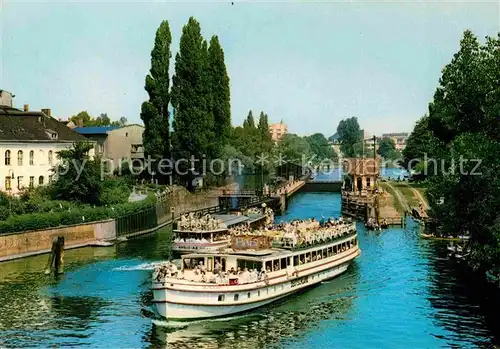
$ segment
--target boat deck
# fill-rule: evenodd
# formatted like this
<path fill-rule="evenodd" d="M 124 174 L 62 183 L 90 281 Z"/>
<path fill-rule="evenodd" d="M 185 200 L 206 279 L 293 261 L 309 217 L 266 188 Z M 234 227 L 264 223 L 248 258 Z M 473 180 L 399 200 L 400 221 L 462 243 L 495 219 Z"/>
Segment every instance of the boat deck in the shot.
<path fill-rule="evenodd" d="M 235 225 L 245 222 L 247 222 L 252 223 L 261 219 L 265 217 L 264 215 L 252 215 L 251 217 L 242 215 L 224 214 L 212 214 L 212 218 L 213 217 L 222 221 L 228 228 Z"/>

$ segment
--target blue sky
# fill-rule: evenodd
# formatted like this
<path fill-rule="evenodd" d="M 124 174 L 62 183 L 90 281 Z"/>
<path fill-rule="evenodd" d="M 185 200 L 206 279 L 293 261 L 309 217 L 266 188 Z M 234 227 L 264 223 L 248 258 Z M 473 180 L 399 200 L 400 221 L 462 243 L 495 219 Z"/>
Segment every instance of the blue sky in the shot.
<path fill-rule="evenodd" d="M 143 89 L 156 29 L 162 20 L 169 20 L 173 38 L 172 52 L 175 57 L 182 27 L 192 15 L 200 22 L 204 36 L 218 35 L 225 51 L 226 63 L 231 80 L 232 124 L 240 124 L 251 108 L 256 115 L 263 109 L 275 123 L 282 119 L 289 125 L 289 131 L 303 135 L 318 132 L 331 136 L 342 118 L 357 116 L 362 127 L 372 133 L 411 131 L 415 121 L 424 114 L 436 87 L 442 68 L 457 50 L 464 29 L 472 29 L 480 38 L 500 32 L 500 7 L 498 1 L 482 2 L 419 2 L 302 2 L 234 1 L 234 6 L 228 1 L 169 2 L 21 1 L 1 0 L 1 57 L 0 88 L 14 93 L 16 107 L 28 103 L 31 109 L 51 108 L 53 116 L 65 118 L 85 109 L 95 116 L 106 111 L 111 118 L 127 117 L 130 122 L 140 122 L 140 104 L 148 97 Z"/>

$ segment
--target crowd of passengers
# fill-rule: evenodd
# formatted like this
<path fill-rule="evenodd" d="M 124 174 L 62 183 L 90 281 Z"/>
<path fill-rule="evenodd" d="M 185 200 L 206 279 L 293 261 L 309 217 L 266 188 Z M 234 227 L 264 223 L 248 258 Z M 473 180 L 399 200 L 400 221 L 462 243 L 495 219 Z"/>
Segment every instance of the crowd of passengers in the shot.
<path fill-rule="evenodd" d="M 199 261 L 196 265 L 193 260 L 184 259 L 184 270 L 180 271 L 175 264 L 171 261 L 156 268 L 153 277 L 155 280 L 160 281 L 166 278 L 172 278 L 185 279 L 196 282 L 202 282 L 220 284 L 229 284 L 229 279 L 237 279 L 237 284 L 243 284 L 261 281 L 266 281 L 269 273 L 278 271 L 287 268 L 288 256 L 271 261 L 265 261 L 265 269 L 261 269 L 236 268 L 232 267 L 228 270 L 224 271 L 219 261 L 216 260 L 213 271 L 207 271 L 203 261 Z M 297 255 L 293 257 L 293 264 L 297 266 L 321 260 L 346 251 L 356 245 L 356 239 L 334 246 Z"/>
<path fill-rule="evenodd" d="M 184 238 L 177 236 L 173 241 L 176 243 L 197 243 L 201 244 L 206 243 L 215 242 L 223 240 L 227 240 L 231 237 L 230 236 L 229 234 L 214 234 L 212 238 L 214 240 L 212 241 L 211 241 L 203 236 L 200 238 L 192 237 L 188 237 Z"/>
<path fill-rule="evenodd" d="M 224 228 L 224 223 L 220 220 L 215 218 L 208 214 L 201 216 L 192 212 L 191 213 L 182 215 L 179 220 L 177 224 L 179 230 L 213 230 L 221 228 Z"/>

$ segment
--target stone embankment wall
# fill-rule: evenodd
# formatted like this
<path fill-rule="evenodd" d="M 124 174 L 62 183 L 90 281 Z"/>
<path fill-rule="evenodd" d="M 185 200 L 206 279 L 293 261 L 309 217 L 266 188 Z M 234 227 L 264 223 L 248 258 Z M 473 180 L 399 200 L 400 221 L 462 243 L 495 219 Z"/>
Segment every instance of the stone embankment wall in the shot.
<path fill-rule="evenodd" d="M 60 227 L 50 229 L 0 235 L 0 260 L 10 256 L 22 257 L 24 256 L 48 252 L 51 250 L 52 242 L 53 238 L 59 236 L 64 236 L 66 247 L 84 246 L 98 239 L 105 239 L 112 236 L 115 228 L 114 220 L 107 220 L 107 221 Z"/>

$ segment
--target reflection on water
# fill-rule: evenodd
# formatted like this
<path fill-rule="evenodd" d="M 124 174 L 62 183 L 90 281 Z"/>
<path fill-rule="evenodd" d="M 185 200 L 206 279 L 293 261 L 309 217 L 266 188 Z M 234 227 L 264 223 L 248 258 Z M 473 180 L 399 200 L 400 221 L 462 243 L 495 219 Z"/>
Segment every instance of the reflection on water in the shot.
<path fill-rule="evenodd" d="M 171 257 L 170 231 L 166 230 L 111 247 L 70 250 L 65 253 L 66 273 L 57 279 L 43 274 L 47 259 L 45 255 L 0 264 L 0 346 L 15 347 L 86 345 L 92 347 L 246 348 L 309 347 L 319 348 L 356 347 L 420 347 L 424 348 L 485 346 L 498 341 L 499 316 L 495 311 L 500 308 L 498 295 L 470 276 L 461 274 L 455 264 L 447 259 L 445 245 L 419 239 L 411 223 L 406 230 L 395 228 L 380 232 L 368 232 L 359 224 L 359 240 L 362 254 L 342 276 L 247 314 L 217 321 L 170 322 L 156 318 L 149 288 L 152 269 L 157 262 Z M 292 198 L 287 214 L 277 219 L 338 217 L 340 213 L 340 195 L 306 193 Z"/>

